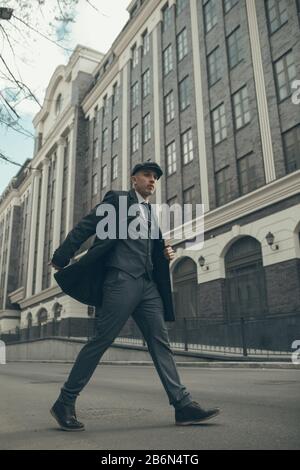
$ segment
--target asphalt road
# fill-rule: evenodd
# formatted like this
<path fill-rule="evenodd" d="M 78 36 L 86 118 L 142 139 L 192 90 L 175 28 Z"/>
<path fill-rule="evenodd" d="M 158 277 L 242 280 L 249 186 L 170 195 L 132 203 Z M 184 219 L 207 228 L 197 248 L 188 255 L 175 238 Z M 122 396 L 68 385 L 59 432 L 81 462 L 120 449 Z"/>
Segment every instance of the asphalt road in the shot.
<path fill-rule="evenodd" d="M 174 426 L 174 409 L 170 405 L 155 369 L 151 367 L 102 365 L 98 367 L 92 379 L 77 401 L 77 417 L 86 424 L 86 432 L 70 433 L 60 430 L 49 411 L 70 369 L 71 364 L 9 363 L 0 367 L 0 449 L 46 449 L 151 450 L 252 449 L 300 449 L 300 371 L 296 370 L 179 368 L 181 379 L 196 400 L 204 407 L 221 406 L 222 414 L 205 424 L 184 427 Z"/>

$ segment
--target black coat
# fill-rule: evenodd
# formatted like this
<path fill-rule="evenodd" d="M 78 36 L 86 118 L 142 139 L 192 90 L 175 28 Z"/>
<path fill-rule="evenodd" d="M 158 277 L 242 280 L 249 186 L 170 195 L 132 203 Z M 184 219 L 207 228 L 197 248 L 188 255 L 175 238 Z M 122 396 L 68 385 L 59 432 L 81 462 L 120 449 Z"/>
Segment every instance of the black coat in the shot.
<path fill-rule="evenodd" d="M 54 276 L 58 284 L 65 293 L 82 303 L 93 306 L 100 307 L 102 303 L 102 287 L 106 272 L 105 262 L 105 258 L 118 241 L 117 239 L 99 239 L 96 235 L 91 247 L 88 250 L 78 261 L 68 266 L 71 259 L 79 248 L 88 238 L 96 233 L 96 226 L 102 217 L 96 215 L 97 204 L 88 215 L 81 219 L 77 225 L 69 232 L 66 238 L 59 248 L 55 250 L 52 261 L 55 265 L 64 268 L 56 272 Z M 164 307 L 164 317 L 166 321 L 175 321 L 174 311 L 172 298 L 170 277 L 169 264 L 163 253 L 164 247 L 164 243 L 160 229 L 159 231 L 159 239 L 154 239 L 153 266 L 153 275 L 162 299 Z M 109 191 L 105 196 L 101 204 L 113 204 L 116 209 L 116 218 L 118 222 L 118 196 L 127 196 L 127 207 L 138 203 L 135 192 L 132 188 L 130 191 Z M 127 226 L 136 217 L 134 216 L 127 216 Z"/>

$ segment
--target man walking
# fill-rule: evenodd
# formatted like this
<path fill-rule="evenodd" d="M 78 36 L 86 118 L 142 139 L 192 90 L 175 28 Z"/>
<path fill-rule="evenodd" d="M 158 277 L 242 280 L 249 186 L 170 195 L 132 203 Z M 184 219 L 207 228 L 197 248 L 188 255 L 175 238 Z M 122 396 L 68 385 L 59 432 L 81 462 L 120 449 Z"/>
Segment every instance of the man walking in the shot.
<path fill-rule="evenodd" d="M 141 231 L 148 233 L 146 237 L 135 238 L 129 236 L 112 240 L 95 238 L 94 244 L 78 262 L 63 269 L 83 242 L 96 232 L 96 227 L 100 219 L 96 212 L 98 206 L 78 223 L 52 257 L 51 264 L 58 271 L 54 276 L 63 291 L 87 304 L 96 305 L 97 331 L 96 336 L 84 346 L 77 357 L 67 380 L 61 389 L 60 394 L 50 411 L 62 429 L 69 431 L 84 431 L 84 425 L 77 420 L 75 409 L 75 400 L 90 379 L 101 358 L 117 336 L 131 315 L 143 334 L 155 366 L 170 403 L 175 409 L 175 424 L 180 425 L 198 424 L 217 415 L 220 408 L 204 410 L 192 397 L 180 380 L 172 351 L 169 344 L 168 331 L 164 320 L 174 321 L 169 270 L 169 262 L 175 255 L 171 246 L 165 247 L 160 230 L 158 239 L 151 239 L 151 206 L 148 198 L 154 194 L 157 182 L 163 173 L 159 165 L 154 162 L 149 161 L 135 165 L 130 176 L 134 187 L 129 191 L 108 191 L 100 205 L 111 204 L 119 216 L 120 209 L 120 196 L 126 197 L 128 210 L 133 205 L 137 205 Z M 126 216 L 125 223 L 135 220 L 135 216 Z"/>

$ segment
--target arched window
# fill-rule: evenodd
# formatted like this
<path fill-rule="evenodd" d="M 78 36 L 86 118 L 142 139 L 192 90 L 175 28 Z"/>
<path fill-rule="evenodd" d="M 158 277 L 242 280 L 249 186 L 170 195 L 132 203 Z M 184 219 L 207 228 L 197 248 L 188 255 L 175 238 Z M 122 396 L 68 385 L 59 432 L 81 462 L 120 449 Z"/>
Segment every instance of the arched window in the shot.
<path fill-rule="evenodd" d="M 27 327 L 28 329 L 32 327 L 32 314 L 30 311 L 27 316 Z"/>
<path fill-rule="evenodd" d="M 230 248 L 225 257 L 226 279 L 225 283 L 226 291 L 226 302 L 227 316 L 228 320 L 236 320 L 242 317 L 247 318 L 256 318 L 262 316 L 265 312 L 267 308 L 266 299 L 265 276 L 262 259 L 262 252 L 260 243 L 252 237 L 248 236 L 238 239 Z"/>
<path fill-rule="evenodd" d="M 47 325 L 48 315 L 47 310 L 43 308 L 40 311 L 38 314 L 38 319 L 39 333 L 39 337 L 45 337 L 47 332 Z"/>
<path fill-rule="evenodd" d="M 177 319 L 182 318 L 196 318 L 198 309 L 197 308 L 197 268 L 196 263 L 191 259 L 185 256 L 175 267 L 173 273 L 174 300 Z"/>
<path fill-rule="evenodd" d="M 95 315 L 95 308 L 94 306 L 90 306 L 89 304 L 87 312 L 88 316 L 88 317 L 93 318 Z"/>
<path fill-rule="evenodd" d="M 32 323 L 33 322 L 32 318 L 32 314 L 30 311 L 27 316 L 27 332 L 26 336 L 28 341 L 31 337 L 31 333 Z"/>
<path fill-rule="evenodd" d="M 55 321 L 59 319 L 61 315 L 62 307 L 62 305 L 58 303 L 57 302 L 54 306 L 53 310 L 54 314 L 54 319 Z"/>
<path fill-rule="evenodd" d="M 57 117 L 60 113 L 62 108 L 62 96 L 63 95 L 59 94 L 56 100 L 55 107 L 55 113 Z"/>

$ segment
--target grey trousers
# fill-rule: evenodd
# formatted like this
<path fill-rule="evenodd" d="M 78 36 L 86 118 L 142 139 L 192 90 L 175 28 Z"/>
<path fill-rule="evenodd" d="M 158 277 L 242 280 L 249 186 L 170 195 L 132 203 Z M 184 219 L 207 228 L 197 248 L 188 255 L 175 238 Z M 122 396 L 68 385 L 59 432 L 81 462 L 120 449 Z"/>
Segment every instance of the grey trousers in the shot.
<path fill-rule="evenodd" d="M 90 379 L 102 356 L 113 342 L 131 315 L 141 331 L 147 344 L 148 349 L 163 386 L 167 394 L 170 403 L 175 409 L 179 409 L 192 401 L 192 397 L 185 386 L 181 384 L 173 354 L 169 344 L 168 331 L 164 320 L 162 300 L 154 281 L 142 276 L 136 279 L 125 272 L 114 268 L 109 268 L 103 287 L 103 303 L 101 308 L 97 313 L 97 334 L 81 350 L 78 355 L 67 380 L 61 390 L 59 399 L 68 404 L 74 404 L 77 397 Z"/>

